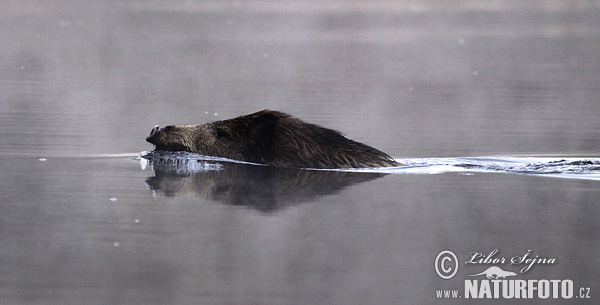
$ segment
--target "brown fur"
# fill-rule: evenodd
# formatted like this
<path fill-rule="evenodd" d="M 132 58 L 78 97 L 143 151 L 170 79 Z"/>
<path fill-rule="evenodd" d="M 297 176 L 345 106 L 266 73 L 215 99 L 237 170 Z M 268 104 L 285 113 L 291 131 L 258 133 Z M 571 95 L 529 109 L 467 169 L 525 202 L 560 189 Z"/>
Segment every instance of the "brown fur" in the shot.
<path fill-rule="evenodd" d="M 197 125 L 168 126 L 161 129 L 156 126 L 145 140 L 155 145 L 157 150 L 182 150 L 201 154 L 288 168 L 355 168 L 396 166 L 400 165 L 385 153 L 364 144 L 348 139 L 336 131 L 302 121 L 288 114 L 276 111 L 264 110 L 259 112 L 227 120 L 219 121 Z"/>

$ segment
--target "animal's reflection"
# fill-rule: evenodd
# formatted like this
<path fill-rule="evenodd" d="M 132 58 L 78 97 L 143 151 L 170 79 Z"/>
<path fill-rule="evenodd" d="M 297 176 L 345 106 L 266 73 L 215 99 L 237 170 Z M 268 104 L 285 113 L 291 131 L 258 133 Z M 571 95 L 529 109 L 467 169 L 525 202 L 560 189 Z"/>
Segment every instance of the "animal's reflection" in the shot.
<path fill-rule="evenodd" d="M 346 187 L 354 184 L 369 181 L 384 176 L 384 174 L 360 173 L 314 170 L 291 169 L 224 162 L 199 160 L 172 160 L 150 159 L 149 163 L 154 171 L 154 177 L 147 178 L 146 182 L 150 189 L 160 195 L 171 196 L 187 195 L 216 201 L 231 205 L 249 207 L 268 212 L 287 206 L 313 200 L 321 196 L 337 193 Z"/>

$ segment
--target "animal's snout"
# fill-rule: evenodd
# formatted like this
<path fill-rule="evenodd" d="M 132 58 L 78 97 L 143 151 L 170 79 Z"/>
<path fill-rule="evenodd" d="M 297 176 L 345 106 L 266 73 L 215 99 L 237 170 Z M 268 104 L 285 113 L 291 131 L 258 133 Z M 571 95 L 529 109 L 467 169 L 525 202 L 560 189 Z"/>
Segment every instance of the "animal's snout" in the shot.
<path fill-rule="evenodd" d="M 160 131 L 160 127 L 157 125 L 153 127 L 149 134 L 146 138 L 146 141 L 153 143 L 152 140 L 157 136 Z"/>

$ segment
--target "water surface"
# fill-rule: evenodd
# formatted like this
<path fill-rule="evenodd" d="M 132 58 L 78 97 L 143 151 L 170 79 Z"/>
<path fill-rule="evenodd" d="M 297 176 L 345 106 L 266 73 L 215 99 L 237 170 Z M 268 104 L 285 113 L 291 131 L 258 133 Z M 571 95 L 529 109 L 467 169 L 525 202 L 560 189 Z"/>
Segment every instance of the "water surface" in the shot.
<path fill-rule="evenodd" d="M 435 273 L 434 260 L 443 249 L 453 250 L 462 262 L 473 252 L 489 253 L 498 248 L 498 256 L 511 257 L 528 253 L 557 259 L 556 265 L 537 265 L 517 279 L 572 279 L 576 289 L 589 286 L 592 298 L 564 301 L 575 304 L 596 304 L 600 290 L 598 250 L 600 182 L 594 177 L 600 150 L 600 60 L 600 7 L 596 1 L 546 1 L 365 2 L 295 1 L 274 4 L 260 1 L 109 1 L 9 2 L 0 13 L 0 301 L 9 304 L 463 304 L 464 300 L 437 300 L 435 289 L 462 289 L 463 281 L 488 266 L 460 265 L 455 279 L 443 280 Z M 290 170 L 211 160 L 173 167 L 170 163 L 139 164 L 138 152 L 152 149 L 143 139 L 154 125 L 193 124 L 250 113 L 267 108 L 289 112 L 307 121 L 332 128 L 411 164 L 412 170 L 357 172 Z M 555 304 L 564 300 L 497 300 L 485 303 Z M 502 270 L 517 271 L 521 268 L 502 264 Z"/>

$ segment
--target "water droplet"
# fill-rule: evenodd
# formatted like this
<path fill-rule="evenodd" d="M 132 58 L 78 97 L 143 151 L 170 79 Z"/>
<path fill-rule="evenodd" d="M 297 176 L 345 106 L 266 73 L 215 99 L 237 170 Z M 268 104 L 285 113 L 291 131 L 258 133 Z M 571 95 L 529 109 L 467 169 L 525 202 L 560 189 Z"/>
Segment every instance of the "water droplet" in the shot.
<path fill-rule="evenodd" d="M 218 116 L 218 113 L 214 113 L 214 116 Z"/>
<path fill-rule="evenodd" d="M 112 197 L 111 199 L 110 197 L 110 201 L 114 201 L 112 202 L 117 201 L 117 198 L 116 197 Z"/>
<path fill-rule="evenodd" d="M 46 158 L 39 158 L 38 160 L 43 162 L 47 160 Z"/>
<path fill-rule="evenodd" d="M 476 69 L 474 72 L 473 70 L 473 75 L 477 76 L 478 75 L 478 71 Z"/>
<path fill-rule="evenodd" d="M 120 243 L 118 242 L 114 242 L 113 245 L 115 247 L 119 247 L 120 245 Z"/>
<path fill-rule="evenodd" d="M 134 221 L 135 223 L 139 223 L 140 221 L 140 219 L 135 219 Z"/>
<path fill-rule="evenodd" d="M 140 166 L 142 170 L 146 170 L 148 168 L 149 164 L 149 160 L 144 158 L 140 158 Z"/>

